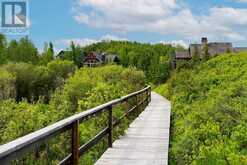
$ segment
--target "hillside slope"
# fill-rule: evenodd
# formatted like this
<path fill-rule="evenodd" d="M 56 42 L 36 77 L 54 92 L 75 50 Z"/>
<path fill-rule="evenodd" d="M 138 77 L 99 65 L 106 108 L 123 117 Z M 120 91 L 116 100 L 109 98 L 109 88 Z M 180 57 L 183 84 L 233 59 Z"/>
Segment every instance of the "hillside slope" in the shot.
<path fill-rule="evenodd" d="M 172 122 L 170 154 L 170 164 L 243 164 L 247 164 L 247 53 L 242 53 L 238 54 L 231 54 L 219 56 L 210 60 L 205 63 L 200 65 L 192 70 L 183 70 L 173 74 L 167 85 L 164 85 L 163 88 L 169 88 L 166 90 L 161 88 L 157 90 L 164 95 L 169 95 L 173 105 L 172 114 Z"/>

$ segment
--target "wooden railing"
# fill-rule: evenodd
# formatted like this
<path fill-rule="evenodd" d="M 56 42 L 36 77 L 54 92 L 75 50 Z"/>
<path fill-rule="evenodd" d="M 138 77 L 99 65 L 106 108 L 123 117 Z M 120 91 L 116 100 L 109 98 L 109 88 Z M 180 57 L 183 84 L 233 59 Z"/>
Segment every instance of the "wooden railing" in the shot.
<path fill-rule="evenodd" d="M 27 153 L 33 150 L 43 142 L 51 138 L 68 130 L 72 130 L 71 137 L 71 153 L 58 164 L 68 164 L 77 165 L 79 161 L 79 157 L 83 155 L 84 153 L 97 144 L 108 134 L 108 146 L 112 148 L 113 138 L 113 128 L 117 126 L 121 123 L 121 120 L 128 116 L 132 112 L 133 112 L 141 106 L 144 108 L 151 100 L 151 86 L 144 89 L 121 98 L 117 99 L 84 112 L 75 115 L 60 121 L 42 129 L 11 142 L 4 145 L 0 146 L 0 164 L 11 164 L 12 161 L 20 159 Z M 99 133 L 92 139 L 82 146 L 79 146 L 79 139 L 80 141 L 79 132 L 79 124 L 86 121 L 96 117 L 98 115 L 107 111 L 108 113 L 108 126 Z M 137 102 L 131 109 L 126 109 L 125 114 L 117 120 L 113 121 L 113 106 L 115 106 L 124 103 L 128 103 L 131 98 L 136 98 Z"/>

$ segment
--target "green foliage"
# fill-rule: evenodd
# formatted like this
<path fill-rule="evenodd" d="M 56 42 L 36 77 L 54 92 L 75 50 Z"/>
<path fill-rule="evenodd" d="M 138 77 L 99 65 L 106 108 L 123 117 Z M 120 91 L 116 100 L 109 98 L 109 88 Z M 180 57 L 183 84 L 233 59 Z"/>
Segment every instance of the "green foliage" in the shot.
<path fill-rule="evenodd" d="M 15 83 L 16 79 L 15 76 L 10 73 L 4 69 L 0 69 L 0 100 L 2 100 L 10 98 L 14 98 L 15 96 Z"/>
<path fill-rule="evenodd" d="M 208 44 L 206 44 L 203 49 L 203 55 L 202 60 L 205 61 L 209 60 L 210 59 L 209 48 L 208 49 Z"/>
<path fill-rule="evenodd" d="M 58 82 L 61 82 L 60 78 L 61 79 L 62 77 L 62 82 L 68 78 L 72 75 L 73 75 L 77 68 L 76 67 L 73 63 L 74 62 L 63 60 L 65 61 L 59 60 L 55 60 L 47 64 L 48 69 L 49 69 L 54 77 L 55 78 L 56 78 Z M 55 84 L 58 86 L 59 86 L 59 84 Z"/>
<path fill-rule="evenodd" d="M 23 62 L 35 64 L 38 64 L 39 62 L 38 50 L 37 49 L 31 41 L 26 37 L 27 38 L 21 38 L 20 41 L 13 40 L 11 41 L 10 42 L 7 49 L 7 55 L 8 61 L 15 62 Z"/>
<path fill-rule="evenodd" d="M 5 143 L 44 127 L 50 124 L 75 114 L 75 112 L 81 112 L 125 95 L 143 88 L 145 85 L 145 78 L 143 72 L 132 68 L 126 69 L 120 66 L 116 66 L 108 66 L 96 68 L 83 68 L 76 71 L 76 73 L 67 80 L 64 88 L 58 88 L 52 96 L 50 104 L 45 104 L 38 102 L 35 104 L 30 104 L 24 101 L 17 103 L 11 100 L 0 100 L 0 111 L 1 115 L 0 122 L 0 144 Z M 68 132 L 59 136 L 55 137 L 41 145 L 39 159 L 37 160 L 34 159 L 34 154 L 27 154 L 24 159 L 18 160 L 17 159 L 16 164 L 22 163 L 39 165 L 46 164 L 56 164 L 70 153 L 70 132 Z M 6 66 L 7 69 L 11 68 L 15 71 L 18 70 L 17 81 L 22 81 L 23 85 L 27 83 L 25 79 L 29 76 L 33 76 L 31 72 L 27 77 L 26 69 L 35 70 L 34 74 L 38 76 L 30 79 L 33 81 L 38 77 L 42 77 L 39 84 L 34 83 L 35 86 L 38 85 L 40 89 L 36 92 L 43 92 L 42 84 L 46 84 L 47 78 L 49 79 L 49 72 L 57 71 L 60 76 L 67 72 L 67 66 L 73 66 L 71 62 L 61 61 L 55 61 L 48 64 L 47 68 L 43 66 L 36 67 L 29 64 L 13 64 Z M 103 113 L 96 118 L 87 121 L 80 124 L 80 145 L 84 144 L 107 126 L 107 119 L 108 113 Z M 96 146 L 79 160 L 84 164 L 93 164 L 105 150 L 107 147 L 107 142 L 104 140 Z M 114 130 L 114 140 L 123 133 L 130 121 L 135 118 L 138 113 L 121 122 L 123 123 L 118 128 Z M 126 109 L 123 108 L 123 104 L 118 106 L 114 107 L 113 114 L 114 118 L 118 118 L 124 114 Z M 59 70 L 57 65 L 65 66 L 65 71 Z M 23 73 L 17 69 L 18 67 L 22 68 Z M 130 106 L 134 100 L 130 100 Z M 18 77 L 21 73 L 22 77 Z"/>
<path fill-rule="evenodd" d="M 84 68 L 77 71 L 74 76 L 68 79 L 64 87 L 63 96 L 60 96 L 66 98 L 66 104 L 71 106 L 70 109 L 74 112 L 78 110 L 79 100 L 83 100 L 90 99 L 95 96 L 90 95 L 92 94 L 97 94 L 97 97 L 102 97 L 95 92 L 99 89 L 103 90 L 102 86 L 107 88 L 105 90 L 109 89 L 109 93 L 106 93 L 110 96 L 104 96 L 100 103 L 103 103 L 112 99 L 137 90 L 142 88 L 145 84 L 144 77 L 143 73 L 132 68 L 128 69 L 123 69 L 121 66 L 110 66 L 95 68 Z M 80 106 L 86 109 L 91 107 L 85 103 L 85 105 L 80 102 Z M 96 100 L 93 104 L 98 103 Z M 92 90 L 97 90 L 93 93 Z M 118 95 L 114 95 L 115 92 Z"/>
<path fill-rule="evenodd" d="M 53 44 L 51 43 L 49 43 L 49 47 L 48 48 L 47 43 L 45 43 L 44 51 L 41 57 L 40 62 L 41 64 L 45 65 L 54 60 L 54 53 Z"/>
<path fill-rule="evenodd" d="M 120 41 L 113 41 L 109 42 L 102 42 L 95 44 L 89 46 L 84 48 L 86 54 L 92 51 L 100 52 L 104 52 L 108 53 L 117 54 L 120 56 L 120 63 L 125 67 L 133 66 L 144 71 L 147 79 L 150 82 L 157 84 L 161 82 L 163 82 L 168 79 L 170 70 L 171 70 L 170 62 L 171 58 L 170 55 L 174 52 L 174 48 L 170 46 L 161 44 L 152 45 L 150 44 L 143 44 L 134 42 Z"/>
<path fill-rule="evenodd" d="M 187 69 L 181 70 L 174 74 L 168 84 L 169 94 L 173 105 L 171 138 L 170 159 L 170 164 L 243 164 L 247 164 L 247 142 L 246 138 L 247 112 L 247 76 L 246 72 L 247 68 L 247 58 L 246 53 L 241 53 L 237 54 L 228 54 L 219 56 L 197 66 L 193 69 Z"/>
<path fill-rule="evenodd" d="M 74 42 L 71 42 L 70 48 L 65 51 L 66 52 L 58 57 L 58 58 L 62 60 L 66 60 L 73 61 L 76 66 L 81 67 L 82 65 L 82 64 L 84 57 L 83 49 L 78 45 L 75 45 Z"/>
<path fill-rule="evenodd" d="M 167 98 L 169 98 L 170 97 L 168 84 L 165 84 L 161 85 L 154 89 L 155 92 Z"/>
<path fill-rule="evenodd" d="M 1 114 L 0 127 L 0 144 L 2 144 L 10 141 L 13 140 L 18 137 L 23 136 L 45 126 L 53 121 L 56 116 L 56 113 L 55 113 L 50 110 L 48 112 L 48 107 L 49 106 L 40 104 L 32 105 L 25 102 L 24 102 L 17 104 L 13 101 L 7 101 L 0 101 L 0 110 Z"/>
<path fill-rule="evenodd" d="M 12 87 L 14 83 L 16 94 L 16 101 L 21 101 L 26 98 L 28 102 L 35 102 L 41 99 L 46 103 L 48 103 L 53 92 L 57 87 L 62 87 L 64 83 L 65 79 L 67 79 L 70 75 L 74 73 L 76 69 L 75 65 L 71 62 L 67 61 L 53 61 L 46 66 L 38 66 L 30 64 L 22 63 L 18 63 L 14 64 L 10 63 L 3 66 L 2 67 L 15 77 L 15 81 L 12 83 L 7 83 L 4 85 L 12 85 Z M 3 79 L 8 79 L 4 78 L 9 76 L 5 73 L 5 77 L 3 76 Z M 7 98 L 13 98 L 12 96 Z"/>
<path fill-rule="evenodd" d="M 7 47 L 7 41 L 4 35 L 0 34 L 0 65 L 6 63 L 7 61 L 6 51 Z"/>
<path fill-rule="evenodd" d="M 53 86 L 52 76 L 49 71 L 46 67 L 37 66 L 31 65 L 33 64 L 17 63 L 19 64 L 9 64 L 4 66 L 8 71 L 14 75 L 15 75 L 16 79 L 15 85 L 16 87 L 16 101 L 20 101 L 24 98 L 25 98 L 30 102 L 36 101 L 38 100 L 40 96 L 44 96 L 46 100 L 48 99 L 49 95 L 49 93 L 53 87 Z"/>

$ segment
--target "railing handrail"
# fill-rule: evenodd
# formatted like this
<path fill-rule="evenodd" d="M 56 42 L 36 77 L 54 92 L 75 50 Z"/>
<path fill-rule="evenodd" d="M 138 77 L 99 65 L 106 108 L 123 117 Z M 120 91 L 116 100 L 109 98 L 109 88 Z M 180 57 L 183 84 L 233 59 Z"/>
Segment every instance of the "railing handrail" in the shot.
<path fill-rule="evenodd" d="M 108 107 L 111 107 L 123 102 L 124 102 L 129 99 L 151 89 L 151 87 L 149 86 L 139 91 L 132 93 L 128 95 L 101 105 L 86 111 L 79 113 L 67 118 L 57 122 L 51 125 L 34 132 L 27 135 L 19 138 L 6 144 L 0 146 L 0 160 L 9 156 L 11 156 L 11 154 L 16 152 L 33 144 L 48 138 L 55 134 L 55 133 L 62 132 L 66 130 L 71 127 L 71 126 L 74 122 L 79 121 L 81 122 L 91 116 L 107 110 Z"/>

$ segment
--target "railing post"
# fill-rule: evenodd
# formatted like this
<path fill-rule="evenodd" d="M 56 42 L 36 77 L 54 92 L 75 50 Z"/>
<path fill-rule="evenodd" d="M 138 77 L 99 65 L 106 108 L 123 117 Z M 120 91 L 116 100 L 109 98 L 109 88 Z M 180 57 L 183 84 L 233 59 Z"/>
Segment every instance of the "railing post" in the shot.
<path fill-rule="evenodd" d="M 146 96 L 145 90 L 142 94 L 142 101 L 143 99 L 142 108 L 142 112 L 146 107 L 146 98 L 145 94 Z"/>
<path fill-rule="evenodd" d="M 136 113 L 134 114 L 138 114 L 139 110 L 139 105 L 138 107 L 139 102 L 138 99 L 138 95 L 135 96 L 136 106 L 136 111 L 135 109 Z"/>
<path fill-rule="evenodd" d="M 148 90 L 149 96 L 149 104 L 151 101 L 151 86 Z"/>
<path fill-rule="evenodd" d="M 145 93 L 146 94 L 145 98 L 146 96 L 145 100 L 146 104 L 147 107 L 149 103 L 149 94 L 148 90 L 150 89 L 147 89 Z"/>
<path fill-rule="evenodd" d="M 141 110 L 140 105 L 141 107 L 140 100 L 140 94 L 139 94 L 135 97 L 137 97 L 137 106 L 138 104 L 137 109 L 137 113 L 139 116 L 140 112 L 140 108 Z"/>
<path fill-rule="evenodd" d="M 79 122 L 78 120 L 72 124 L 72 150 L 71 165 L 78 165 L 79 163 Z"/>
<path fill-rule="evenodd" d="M 112 136 L 113 128 L 113 119 L 112 110 L 112 106 L 109 107 L 108 122 L 108 130 L 109 128 L 108 137 L 108 145 L 111 149 L 112 146 L 113 140 L 113 134 Z"/>
<path fill-rule="evenodd" d="M 126 110 L 124 111 L 128 111 L 129 109 L 129 99 L 127 98 L 125 102 L 125 108 Z"/>

